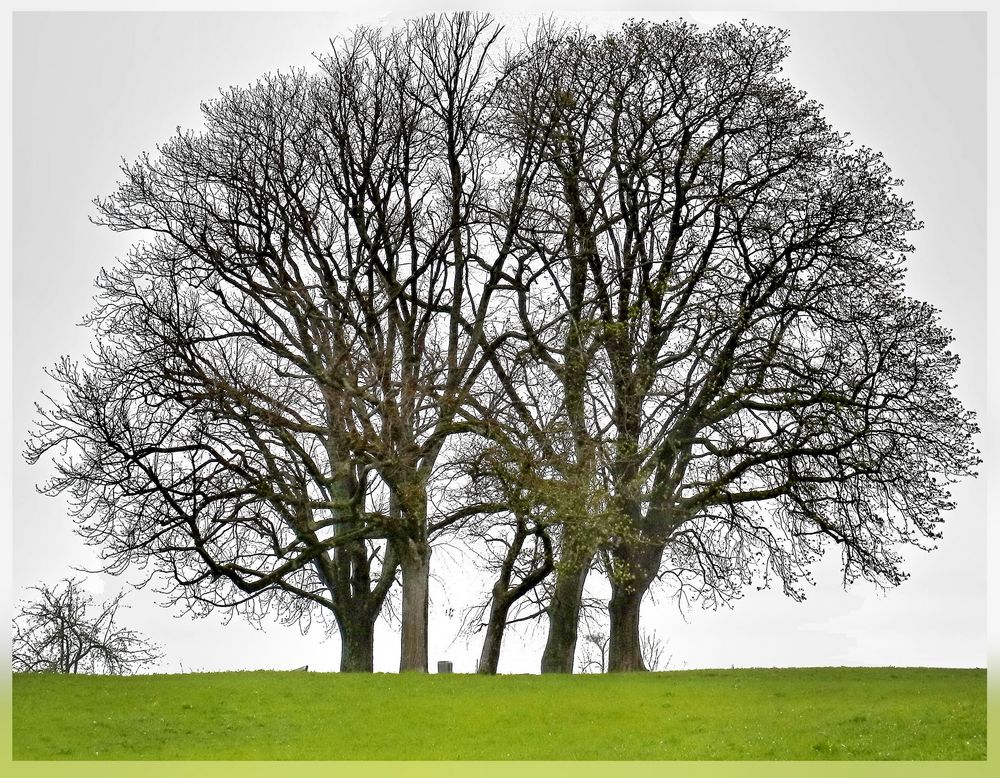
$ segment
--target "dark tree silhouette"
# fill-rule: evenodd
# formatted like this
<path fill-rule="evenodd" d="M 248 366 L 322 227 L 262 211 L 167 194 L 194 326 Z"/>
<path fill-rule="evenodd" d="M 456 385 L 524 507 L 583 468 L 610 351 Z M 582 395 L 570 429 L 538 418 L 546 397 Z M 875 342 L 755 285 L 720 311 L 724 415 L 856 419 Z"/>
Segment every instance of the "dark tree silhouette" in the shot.
<path fill-rule="evenodd" d="M 301 73 L 268 78 L 248 89 L 234 89 L 204 107 L 206 132 L 182 134 L 125 169 L 125 179 L 114 198 L 98 201 L 102 222 L 117 230 L 144 230 L 154 236 L 99 279 L 99 305 L 87 321 L 95 330 L 95 350 L 83 369 L 65 359 L 51 373 L 66 393 L 63 401 L 46 406 L 28 452 L 32 460 L 54 447 L 67 446 L 46 489 L 69 492 L 81 536 L 101 548 L 108 571 L 118 572 L 131 563 L 152 563 L 167 583 L 166 590 L 193 608 L 230 607 L 258 620 L 277 607 L 284 621 L 309 620 L 315 605 L 332 613 L 341 631 L 343 670 L 371 670 L 373 624 L 397 569 L 391 550 L 372 543 L 380 505 L 357 445 L 351 397 L 330 388 L 351 381 L 352 347 L 342 312 L 327 306 L 302 276 L 309 270 L 285 217 L 321 196 L 315 147 L 302 129 L 315 123 L 314 85 Z"/>
<path fill-rule="evenodd" d="M 319 609 L 333 614 L 343 639 L 342 670 L 371 670 L 373 625 L 399 568 L 402 575 L 401 670 L 426 670 L 430 540 L 461 516 L 429 513 L 428 487 L 449 436 L 478 426 L 474 385 L 486 362 L 481 349 L 500 269 L 507 258 L 537 144 L 529 140 L 513 155 L 483 132 L 506 61 L 487 58 L 500 30 L 488 17 L 460 14 L 420 19 L 392 32 L 364 29 L 335 44 L 315 77 L 299 72 L 269 76 L 250 88 L 233 89 L 203 106 L 206 130 L 181 134 L 123 169 L 124 180 L 112 196 L 98 201 L 100 224 L 148 236 L 118 267 L 100 275 L 101 303 L 88 321 L 96 333 L 95 352 L 82 369 L 67 360 L 52 371 L 65 396 L 45 406 L 28 450 L 29 461 L 61 449 L 48 493 L 69 492 L 82 536 L 103 548 L 109 570 L 152 560 L 173 592 L 190 605 L 235 607 L 257 619 L 277 606 L 285 620 L 308 619 Z M 485 226 L 478 216 L 489 164 L 502 164 L 515 194 Z"/>
<path fill-rule="evenodd" d="M 560 209 L 565 193 L 552 171 L 573 168 L 579 158 L 568 151 L 575 142 L 571 125 L 560 117 L 577 103 L 579 82 L 580 32 L 552 24 L 541 26 L 499 95 L 501 125 L 509 143 L 538 142 L 541 167 L 528 190 L 520 229 L 514 234 L 516 251 L 504 274 L 512 300 L 504 338 L 489 343 L 490 366 L 507 401 L 499 406 L 499 446 L 510 448 L 512 439 L 545 470 L 545 494 L 534 497 L 547 505 L 549 533 L 559 548 L 559 565 L 546 610 L 550 629 L 542 660 L 543 671 L 572 672 L 583 587 L 594 555 L 613 524 L 601 503 L 607 503 L 603 486 L 597 479 L 596 449 L 586 407 L 588 370 L 597 340 L 587 322 L 586 277 L 594 242 L 583 217 L 566 221 Z"/>
<path fill-rule="evenodd" d="M 561 80 L 545 115 L 555 127 L 531 200 L 541 216 L 526 222 L 522 244 L 542 265 L 566 267 L 545 279 L 564 303 L 546 320 L 523 319 L 523 332 L 562 390 L 568 423 L 609 493 L 609 509 L 619 517 L 603 538 L 611 565 L 609 670 L 642 670 L 638 607 L 654 579 L 668 577 L 685 593 L 710 599 L 730 597 L 758 574 L 799 598 L 797 582 L 828 540 L 841 550 L 845 582 L 860 576 L 887 586 L 903 580 L 897 546 L 936 540 L 950 482 L 974 472 L 973 417 L 951 394 L 956 358 L 932 307 L 906 297 L 903 284 L 906 233 L 920 226 L 879 154 L 853 146 L 822 119 L 819 106 L 779 76 L 787 34 L 772 28 L 725 24 L 704 32 L 686 23 L 634 23 L 600 38 L 575 33 L 566 39 Z M 576 569 L 563 568 L 574 597 L 552 602 L 549 646 L 560 659 L 542 670 L 571 667 L 580 584 Z M 552 360 L 554 322 L 567 327 L 561 360 Z"/>
<path fill-rule="evenodd" d="M 430 515 L 428 488 L 450 436 L 468 430 L 466 408 L 474 405 L 475 382 L 482 368 L 480 346 L 499 267 L 505 262 L 504 225 L 492 233 L 483 229 L 476 216 L 485 189 L 486 168 L 497 152 L 484 138 L 483 127 L 492 113 L 492 96 L 502 75 L 488 57 L 500 30 L 488 17 L 459 14 L 449 17 L 427 17 L 410 24 L 398 35 L 367 31 L 356 35 L 351 45 L 337 49 L 324 65 L 332 89 L 323 111 L 324 153 L 329 155 L 330 194 L 345 241 L 339 247 L 350 267 L 342 305 L 360 306 L 352 318 L 364 376 L 358 397 L 364 449 L 389 494 L 389 517 L 383 529 L 400 562 L 402 577 L 401 670 L 427 670 L 427 629 L 431 540 L 462 515 Z"/>
<path fill-rule="evenodd" d="M 20 603 L 19 613 L 12 621 L 12 668 L 14 672 L 44 672 L 125 675 L 155 664 L 162 656 L 160 649 L 134 630 L 116 624 L 124 592 L 100 605 L 83 588 L 81 579 L 64 579 L 54 586 L 42 585 L 31 588 L 39 597 Z"/>

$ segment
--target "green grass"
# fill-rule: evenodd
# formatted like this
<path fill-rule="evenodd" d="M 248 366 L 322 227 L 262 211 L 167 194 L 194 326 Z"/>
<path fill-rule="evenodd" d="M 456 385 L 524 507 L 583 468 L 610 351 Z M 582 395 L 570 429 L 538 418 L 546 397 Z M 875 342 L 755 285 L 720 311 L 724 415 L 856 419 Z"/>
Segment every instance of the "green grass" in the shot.
<path fill-rule="evenodd" d="M 984 759 L 986 755 L 986 670 L 866 668 L 818 668 L 677 672 L 600 676 L 349 675 L 287 672 L 253 672 L 125 677 L 15 675 L 13 679 L 13 755 L 15 759 L 412 759 L 659 759 Z"/>

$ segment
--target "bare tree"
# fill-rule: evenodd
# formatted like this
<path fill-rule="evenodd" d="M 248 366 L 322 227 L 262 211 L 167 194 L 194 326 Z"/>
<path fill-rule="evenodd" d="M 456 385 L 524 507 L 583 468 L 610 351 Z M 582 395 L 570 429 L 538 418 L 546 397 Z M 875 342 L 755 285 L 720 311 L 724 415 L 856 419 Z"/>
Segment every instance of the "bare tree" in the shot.
<path fill-rule="evenodd" d="M 116 624 L 124 593 L 120 593 L 106 603 L 98 604 L 84 588 L 82 579 L 64 579 L 54 586 L 42 584 L 31 588 L 39 597 L 21 603 L 18 615 L 12 620 L 12 667 L 15 672 L 42 672 L 126 675 L 155 664 L 162 656 L 160 649 L 137 632 Z"/>
<path fill-rule="evenodd" d="M 642 632 L 640 642 L 641 655 L 645 668 L 651 671 L 665 670 L 669 665 L 671 656 L 663 657 L 664 652 L 666 648 L 666 643 L 654 632 Z"/>
<path fill-rule="evenodd" d="M 474 387 L 488 360 L 481 350 L 500 272 L 509 255 L 536 143 L 521 144 L 524 153 L 509 155 L 483 133 L 502 71 L 488 56 L 500 30 L 488 17 L 458 14 L 423 18 L 390 32 L 366 29 L 335 42 L 318 75 L 278 74 L 204 104 L 206 131 L 182 133 L 123 169 L 124 179 L 113 196 L 97 201 L 101 225 L 146 236 L 123 262 L 100 277 L 100 304 L 88 321 L 95 331 L 95 352 L 82 368 L 66 359 L 51 372 L 64 396 L 45 405 L 26 454 L 31 462 L 53 451 L 58 475 L 45 487 L 50 494 L 69 492 L 81 535 L 103 549 L 109 571 L 152 559 L 171 594 L 191 607 L 231 607 L 258 619 L 275 609 L 288 621 L 332 613 L 342 636 L 342 669 L 371 670 L 373 624 L 399 569 L 402 574 L 401 669 L 426 670 L 428 589 L 432 537 L 460 518 L 444 498 L 442 515 L 429 514 L 428 488 L 450 435 L 480 426 Z M 489 164 L 502 165 L 515 195 L 484 226 L 480 205 Z"/>
<path fill-rule="evenodd" d="M 438 467 L 447 460 L 447 445 L 452 435 L 482 431 L 489 423 L 488 400 L 479 399 L 479 381 L 489 361 L 490 320 L 521 216 L 525 192 L 537 166 L 534 157 L 538 144 L 529 139 L 515 148 L 500 145 L 486 129 L 495 114 L 495 95 L 505 80 L 511 62 L 492 51 L 501 30 L 488 16 L 460 14 L 420 18 L 394 35 L 365 30 L 323 63 L 333 89 L 324 114 L 332 189 L 352 281 L 344 292 L 350 306 L 363 301 L 354 328 L 368 372 L 357 394 L 364 450 L 390 495 L 388 519 L 381 527 L 400 562 L 402 574 L 401 670 L 427 670 L 428 580 L 433 537 L 479 509 L 474 505 L 458 505 L 446 495 L 432 502 L 442 509 L 431 515 L 428 489 Z M 510 198 L 487 209 L 490 181 L 501 175 L 511 183 Z"/>
<path fill-rule="evenodd" d="M 860 577 L 891 586 L 904 578 L 895 546 L 936 540 L 949 484 L 972 473 L 979 459 L 971 441 L 977 425 L 951 392 L 957 361 L 931 307 L 906 297 L 902 281 L 908 231 L 920 227 L 880 155 L 852 145 L 822 119 L 819 106 L 779 77 L 786 33 L 771 28 L 726 24 L 702 32 L 690 24 L 633 22 L 600 38 L 575 33 L 566 40 L 560 84 L 536 118 L 557 125 L 531 199 L 540 216 L 524 225 L 521 244 L 551 271 L 546 280 L 562 302 L 547 318 L 522 317 L 523 336 L 551 369 L 577 444 L 576 462 L 606 484 L 613 521 L 603 533 L 610 560 L 610 670 L 642 669 L 638 607 L 655 579 L 671 579 L 680 594 L 712 602 L 731 596 L 755 576 L 778 579 L 791 597 L 802 596 L 797 583 L 828 541 L 841 549 L 845 581 Z M 577 596 L 553 601 L 549 646 L 569 657 Z M 522 310 L 528 310 L 531 288 L 524 284 Z M 543 658 L 543 670 L 566 666 Z M 565 326 L 561 344 L 551 337 Z"/>
<path fill-rule="evenodd" d="M 584 635 L 583 650 L 579 667 L 579 673 L 603 673 L 607 671 L 607 661 L 610 638 L 607 632 L 589 632 Z"/>
<path fill-rule="evenodd" d="M 341 669 L 371 671 L 373 625 L 396 574 L 393 549 L 377 542 L 381 507 L 360 447 L 352 398 L 334 387 L 350 382 L 355 351 L 343 312 L 327 304 L 328 287 L 316 282 L 317 266 L 307 238 L 289 226 L 289 212 L 318 220 L 324 185 L 313 133 L 318 107 L 315 82 L 301 73 L 269 77 L 247 89 L 232 89 L 204 107 L 206 131 L 181 134 L 123 170 L 126 178 L 113 198 L 98 201 L 102 222 L 116 230 L 141 230 L 152 237 L 98 279 L 99 305 L 87 321 L 95 331 L 94 352 L 82 368 L 65 359 L 52 372 L 64 395 L 40 409 L 40 422 L 27 450 L 30 461 L 54 450 L 57 474 L 45 488 L 51 493 L 68 492 L 81 536 L 102 549 L 107 570 L 116 573 L 132 563 L 153 563 L 168 595 L 192 608 L 230 607 L 258 620 L 275 610 L 283 620 L 307 623 L 315 614 L 332 613 L 342 636 Z"/>
<path fill-rule="evenodd" d="M 558 543 L 560 560 L 547 609 L 548 635 L 542 658 L 542 672 L 572 672 L 577 639 L 577 626 L 585 581 L 600 542 L 607 532 L 604 490 L 597 478 L 594 430 L 588 423 L 586 388 L 598 334 L 587 325 L 590 318 L 586 280 L 595 247 L 592 216 L 583 209 L 564 209 L 565 198 L 577 192 L 572 183 L 567 189 L 560 175 L 571 181 L 580 174 L 587 129 L 566 117 L 592 98 L 589 92 L 579 92 L 582 34 L 577 30 L 542 24 L 523 59 L 523 67 L 514 71 L 502 104 L 511 132 L 542 143 L 541 166 L 526 199 L 526 214 L 515 237 L 518 253 L 506 276 L 515 300 L 516 317 L 509 322 L 509 340 L 494 346 L 492 363 L 518 420 L 528 432 L 533 445 L 551 469 L 550 482 L 563 481 L 558 519 L 551 530 Z"/>

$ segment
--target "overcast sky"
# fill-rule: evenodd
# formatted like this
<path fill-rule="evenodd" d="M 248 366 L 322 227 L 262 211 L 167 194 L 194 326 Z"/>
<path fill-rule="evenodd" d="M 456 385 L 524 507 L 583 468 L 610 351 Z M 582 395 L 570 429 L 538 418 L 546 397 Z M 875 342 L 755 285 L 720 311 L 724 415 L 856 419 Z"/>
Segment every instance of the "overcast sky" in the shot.
<path fill-rule="evenodd" d="M 198 102 L 231 85 L 248 83 L 269 70 L 312 65 L 312 55 L 355 24 L 391 23 L 411 14 L 21 14 L 14 19 L 13 138 L 13 528 L 12 573 L 15 598 L 38 581 L 53 582 L 95 559 L 74 535 L 62 500 L 38 496 L 33 486 L 47 476 L 46 466 L 27 467 L 18 454 L 32 419 L 33 405 L 46 385 L 42 370 L 64 354 L 83 356 L 90 336 L 76 324 L 92 305 L 93 280 L 99 268 L 123 253 L 130 240 L 89 224 L 92 198 L 113 191 L 120 159 L 151 151 L 178 127 L 199 127 Z M 791 30 L 786 76 L 820 102 L 834 127 L 851 132 L 856 142 L 882 151 L 926 227 L 913 236 L 908 292 L 940 309 L 963 361 L 958 378 L 958 396 L 982 417 L 986 407 L 985 17 L 974 14 L 725 14 L 698 12 L 684 15 L 702 25 L 742 17 Z M 774 592 L 750 593 L 730 611 L 679 613 L 670 602 L 644 606 L 643 623 L 666 642 L 671 668 L 804 665 L 986 665 L 986 468 L 980 478 L 953 490 L 958 508 L 946 517 L 943 542 L 933 554 L 907 550 L 909 581 L 881 595 L 865 583 L 842 589 L 834 553 L 816 570 L 817 585 L 799 605 Z M 122 622 L 140 629 L 166 649 L 161 670 L 281 668 L 337 669 L 337 640 L 276 625 L 258 632 L 237 619 L 225 627 L 220 616 L 192 622 L 158 606 L 153 591 L 131 592 Z M 434 556 L 430 660 L 451 659 L 457 671 L 472 671 L 480 644 L 455 638 L 463 608 L 479 597 L 456 572 L 459 559 L 443 549 Z M 502 672 L 536 672 L 545 631 L 507 635 L 500 667 Z M 383 623 L 377 636 L 375 669 L 394 671 L 398 661 L 398 634 Z M 679 18 L 672 14 L 570 14 L 594 29 L 620 24 L 626 17 Z M 94 587 L 114 594 L 126 581 L 94 577 Z M 504 21 L 521 25 L 529 16 L 507 16 Z"/>

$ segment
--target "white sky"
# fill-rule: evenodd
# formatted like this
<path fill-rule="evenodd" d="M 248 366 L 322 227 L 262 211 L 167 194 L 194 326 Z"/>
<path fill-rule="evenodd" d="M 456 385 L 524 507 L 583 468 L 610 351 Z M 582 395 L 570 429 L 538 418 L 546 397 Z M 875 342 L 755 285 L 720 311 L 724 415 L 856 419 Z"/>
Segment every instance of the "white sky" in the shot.
<path fill-rule="evenodd" d="M 84 355 L 90 334 L 76 325 L 91 306 L 92 282 L 99 268 L 124 251 L 130 239 L 90 225 L 91 198 L 113 191 L 120 157 L 131 158 L 169 137 L 176 127 L 199 126 L 198 103 L 226 86 L 251 82 L 265 72 L 294 65 L 312 66 L 311 53 L 354 24 L 397 20 L 417 12 L 360 11 L 352 14 L 94 14 L 18 15 L 14 22 L 13 82 L 12 443 L 12 592 L 16 600 L 29 585 L 71 574 L 71 566 L 92 564 L 93 554 L 76 539 L 62 500 L 37 496 L 33 486 L 48 475 L 44 466 L 28 468 L 19 455 L 40 391 L 47 385 L 42 370 L 63 354 Z M 913 237 L 909 293 L 938 307 L 962 358 L 958 394 L 986 426 L 986 105 L 985 18 L 981 15 L 720 13 L 696 12 L 688 17 L 703 25 L 742 17 L 791 30 L 787 76 L 821 104 L 835 128 L 850 131 L 856 141 L 882 151 L 927 226 Z M 666 641 L 671 668 L 802 665 L 900 665 L 985 666 L 987 657 L 986 464 L 979 479 L 954 490 L 959 508 L 947 516 L 939 551 L 907 553 L 910 581 L 882 596 L 861 583 L 844 592 L 835 563 L 816 568 L 818 584 L 801 605 L 772 592 L 750 592 L 732 611 L 691 611 L 685 621 L 669 603 L 644 608 L 644 624 Z M 152 591 L 130 593 L 122 622 L 140 629 L 166 649 L 161 670 L 281 668 L 337 669 L 337 640 L 276 625 L 258 632 L 238 619 L 223 627 L 221 617 L 193 621 L 156 606 Z M 472 671 L 481 645 L 454 639 L 462 608 L 476 598 L 443 549 L 434 556 L 430 660 L 451 659 L 457 671 Z M 545 631 L 540 627 L 534 635 L 507 635 L 501 665 L 503 672 L 536 672 Z M 376 642 L 376 670 L 394 671 L 398 660 L 398 635 L 383 624 Z M 635 16 L 676 19 L 681 13 L 636 13 L 558 13 L 598 28 Z M 106 576 L 95 583 L 111 594 L 126 582 Z"/>

